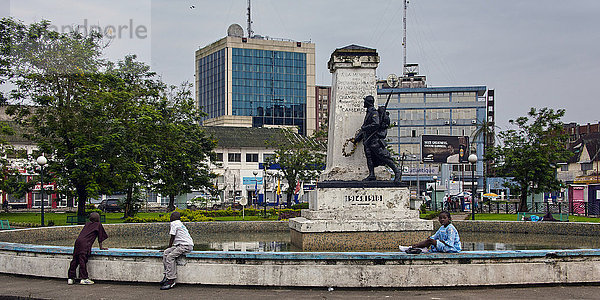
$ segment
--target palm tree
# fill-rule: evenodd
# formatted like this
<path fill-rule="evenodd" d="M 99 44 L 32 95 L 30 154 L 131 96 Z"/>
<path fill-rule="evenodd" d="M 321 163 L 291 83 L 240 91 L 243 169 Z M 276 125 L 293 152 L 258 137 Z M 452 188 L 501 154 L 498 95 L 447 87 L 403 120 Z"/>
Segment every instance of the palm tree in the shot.
<path fill-rule="evenodd" d="M 489 122 L 485 119 L 479 121 L 479 119 L 475 125 L 476 127 L 471 136 L 472 140 L 471 144 L 471 148 L 475 148 L 475 141 L 479 138 L 483 138 L 483 151 L 481 159 L 483 162 L 483 168 L 482 172 L 483 178 L 483 190 L 486 191 L 487 181 L 487 167 L 488 161 L 486 157 L 486 152 L 488 145 L 493 147 L 496 140 L 495 129 L 500 127 L 494 125 L 493 122 Z"/>

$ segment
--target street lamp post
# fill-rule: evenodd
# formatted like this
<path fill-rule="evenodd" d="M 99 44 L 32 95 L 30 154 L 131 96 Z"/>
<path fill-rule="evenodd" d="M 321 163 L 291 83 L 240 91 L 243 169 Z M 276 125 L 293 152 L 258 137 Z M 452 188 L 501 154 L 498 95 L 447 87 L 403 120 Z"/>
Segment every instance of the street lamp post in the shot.
<path fill-rule="evenodd" d="M 265 171 L 267 175 L 266 176 L 268 177 L 268 182 L 270 183 L 271 189 L 271 196 L 273 197 L 273 201 L 275 199 L 274 190 L 274 182 L 272 182 L 273 177 L 274 179 L 275 171 L 273 170 L 269 169 Z M 267 215 L 267 212 L 266 214 L 268 203 L 267 198 L 265 198 L 264 209 L 265 219 Z M 266 188 L 266 183 L 267 181 L 265 181 L 265 197 L 267 193 Z"/>
<path fill-rule="evenodd" d="M 417 199 L 420 199 L 421 195 L 420 194 L 420 165 L 421 167 L 420 160 L 417 165 L 417 195 Z M 416 155 L 415 154 L 415 159 L 417 159 Z"/>
<path fill-rule="evenodd" d="M 474 168 L 476 161 L 477 163 L 478 158 L 476 154 L 470 154 L 468 158 L 469 163 L 471 163 L 472 181 L 472 195 L 471 202 L 472 220 L 475 220 L 475 203 L 476 183 L 474 175 Z"/>
<path fill-rule="evenodd" d="M 258 185 L 257 179 L 258 171 L 254 169 L 253 174 L 255 178 L 255 188 L 253 200 L 253 205 L 255 206 L 258 200 L 258 189 L 257 185 Z"/>
<path fill-rule="evenodd" d="M 434 200 L 434 210 L 438 211 L 437 210 L 437 197 L 436 193 L 437 187 L 437 181 L 438 177 L 435 175 L 433 176 L 434 182 L 434 188 L 433 192 Z M 443 206 L 442 207 L 443 209 Z"/>
<path fill-rule="evenodd" d="M 39 156 L 36 160 L 38 164 L 41 168 L 41 173 L 40 171 L 41 177 L 41 226 L 43 227 L 45 226 L 44 215 L 44 183 L 43 179 L 44 171 L 44 167 L 47 163 L 47 159 L 42 155 L 43 156 Z"/>

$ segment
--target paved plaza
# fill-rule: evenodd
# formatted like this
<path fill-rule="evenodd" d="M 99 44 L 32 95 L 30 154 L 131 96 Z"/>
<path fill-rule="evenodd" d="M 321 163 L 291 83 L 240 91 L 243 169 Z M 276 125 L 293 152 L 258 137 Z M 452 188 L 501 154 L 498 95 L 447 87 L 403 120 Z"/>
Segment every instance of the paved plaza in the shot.
<path fill-rule="evenodd" d="M 110 299 L 243 299 L 376 299 L 514 299 L 598 299 L 600 292 L 600 285 L 537 286 L 525 287 L 479 288 L 449 289 L 429 289 L 425 290 L 415 289 L 334 289 L 330 292 L 325 288 L 275 288 L 237 287 L 190 285 L 178 285 L 171 290 L 161 291 L 158 285 L 133 283 L 98 282 L 94 285 L 88 286 L 76 285 L 68 286 L 64 280 L 0 274 L 0 299 L 75 299 L 79 300 Z"/>

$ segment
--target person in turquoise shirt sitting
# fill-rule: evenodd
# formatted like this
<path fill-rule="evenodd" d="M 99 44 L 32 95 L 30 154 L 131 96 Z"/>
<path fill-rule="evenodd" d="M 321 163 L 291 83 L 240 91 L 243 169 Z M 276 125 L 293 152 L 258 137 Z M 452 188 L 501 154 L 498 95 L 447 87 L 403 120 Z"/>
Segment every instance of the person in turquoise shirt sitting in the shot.
<path fill-rule="evenodd" d="M 462 251 L 460 239 L 457 229 L 451 223 L 452 220 L 449 211 L 442 211 L 439 215 L 438 219 L 441 225 L 441 226 L 435 234 L 426 240 L 412 245 L 411 248 L 426 248 L 431 252 L 435 252 L 456 253 Z"/>

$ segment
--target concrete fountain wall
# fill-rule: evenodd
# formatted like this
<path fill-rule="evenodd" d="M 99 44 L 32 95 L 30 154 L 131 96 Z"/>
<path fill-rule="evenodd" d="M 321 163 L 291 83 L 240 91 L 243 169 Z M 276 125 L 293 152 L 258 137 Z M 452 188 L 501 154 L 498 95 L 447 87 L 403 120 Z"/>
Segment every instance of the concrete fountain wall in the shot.
<path fill-rule="evenodd" d="M 398 252 L 254 252 L 222 251 L 194 251 L 187 256 L 179 270 L 178 283 L 228 285 L 273 286 L 394 287 L 463 286 L 598 282 L 597 274 L 600 270 L 600 249 L 583 250 L 466 251 L 456 254 L 430 254 L 410 255 Z M 65 278 L 73 247 L 32 245 L 35 241 L 66 237 L 75 237 L 81 226 L 67 226 L 37 229 L 15 230 L 0 232 L 0 261 L 0 272 L 5 273 L 60 278 Z M 136 282 L 158 282 L 162 276 L 161 252 L 157 250 L 133 249 L 117 249 L 103 250 L 93 249 L 89 264 L 89 270 L 91 279 Z M 282 222 L 215 222 L 211 223 L 188 223 L 190 230 L 226 232 L 232 230 L 246 232 L 287 230 L 287 224 Z M 106 226 L 109 235 L 124 234 L 165 234 L 168 224 L 120 224 Z M 531 223 L 521 222 L 490 222 L 480 221 L 475 223 L 455 221 L 459 230 L 467 231 L 480 223 L 482 228 L 510 228 L 524 232 Z M 600 230 L 600 224 L 557 223 L 548 228 L 552 234 L 570 234 L 579 227 L 586 232 Z"/>

